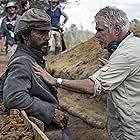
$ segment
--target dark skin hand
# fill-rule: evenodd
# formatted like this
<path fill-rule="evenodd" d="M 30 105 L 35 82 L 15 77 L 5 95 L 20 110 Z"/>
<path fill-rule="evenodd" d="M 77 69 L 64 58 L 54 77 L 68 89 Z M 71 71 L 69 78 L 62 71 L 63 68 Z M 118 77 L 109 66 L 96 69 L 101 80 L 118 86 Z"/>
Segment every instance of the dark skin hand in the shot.
<path fill-rule="evenodd" d="M 68 115 L 64 112 L 60 111 L 62 110 L 55 109 L 54 117 L 53 118 L 53 122 L 63 129 L 67 127 L 68 119 Z"/>

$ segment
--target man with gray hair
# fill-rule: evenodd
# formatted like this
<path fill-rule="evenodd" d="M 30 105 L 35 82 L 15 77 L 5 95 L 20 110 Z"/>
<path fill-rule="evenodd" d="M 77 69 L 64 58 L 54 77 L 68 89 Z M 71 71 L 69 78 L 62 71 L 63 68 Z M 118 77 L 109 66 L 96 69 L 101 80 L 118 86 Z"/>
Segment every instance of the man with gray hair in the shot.
<path fill-rule="evenodd" d="M 49 37 L 49 32 L 51 28 L 51 21 L 50 17 L 46 13 L 46 12 L 41 10 L 32 8 L 24 13 L 21 17 L 16 26 L 15 30 L 17 38 L 19 41 L 16 52 L 14 54 L 10 59 L 7 68 L 3 86 L 3 98 L 4 104 L 7 109 L 16 108 L 23 110 L 25 110 L 28 115 L 35 117 L 39 119 L 44 122 L 45 126 L 46 135 L 48 136 L 50 140 L 71 140 L 69 133 L 67 129 L 67 124 L 68 118 L 67 114 L 62 111 L 58 109 L 58 103 L 57 92 L 56 87 L 52 86 L 48 84 L 40 77 L 36 75 L 32 66 L 32 63 L 35 63 L 39 65 L 43 68 L 45 67 L 45 61 L 43 58 L 43 54 L 46 53 L 50 36 Z"/>
<path fill-rule="evenodd" d="M 36 74 L 42 76 L 47 83 L 51 85 L 57 85 L 58 87 L 73 91 L 80 93 L 86 93 L 94 96 L 98 96 L 102 93 L 107 94 L 107 107 L 109 126 L 109 134 L 110 140 L 140 140 L 140 87 L 139 89 L 140 81 L 140 38 L 136 37 L 131 33 L 129 31 L 129 21 L 127 16 L 125 12 L 117 8 L 108 6 L 102 9 L 95 15 L 96 29 L 97 31 L 95 35 L 99 42 L 99 43 L 103 49 L 107 49 L 111 54 L 108 63 L 104 65 L 101 69 L 86 79 L 78 80 L 70 80 L 52 77 L 49 73 L 37 65 L 34 65 L 34 69 L 36 70 Z"/>

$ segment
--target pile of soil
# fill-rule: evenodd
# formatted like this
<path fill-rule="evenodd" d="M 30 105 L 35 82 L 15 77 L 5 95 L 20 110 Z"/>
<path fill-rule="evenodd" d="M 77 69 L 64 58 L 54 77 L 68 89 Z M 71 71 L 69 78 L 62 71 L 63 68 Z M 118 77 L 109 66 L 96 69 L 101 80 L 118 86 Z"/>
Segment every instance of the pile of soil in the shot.
<path fill-rule="evenodd" d="M 108 59 L 109 55 L 107 51 L 106 50 L 102 50 L 97 41 L 95 37 L 92 38 L 76 46 L 65 51 L 58 55 L 52 55 L 48 56 L 47 61 L 46 60 L 47 65 L 46 67 L 51 73 L 52 74 L 57 77 L 60 76 L 64 78 L 73 79 L 81 79 L 87 77 L 92 74 L 99 69 L 98 66 L 98 59 L 99 57 L 103 57 Z"/>
<path fill-rule="evenodd" d="M 107 118 L 106 113 L 106 95 L 94 98 L 88 95 L 74 93 L 61 89 L 59 89 L 59 93 L 58 94 L 60 102 L 60 106 L 65 110 L 69 112 L 69 114 L 73 115 L 74 116 L 70 116 L 69 128 L 71 132 L 74 139 L 77 140 L 107 140 L 108 138 L 106 127 Z M 48 56 L 46 63 L 46 67 L 50 73 L 56 77 L 59 77 L 69 79 L 79 79 L 88 78 L 88 76 L 92 74 L 99 69 L 98 64 L 98 59 L 99 57 L 103 57 L 107 59 L 109 58 L 109 55 L 107 51 L 101 49 L 95 37 L 93 37 L 87 41 L 80 44 L 58 55 L 54 56 Z"/>
<path fill-rule="evenodd" d="M 5 115 L 0 115 L 0 140 L 33 140 L 33 133 L 29 129 L 25 123 L 23 118 L 21 117 L 20 112 L 19 110 L 15 109 L 11 109 L 9 113 L 8 111 Z M 0 103 L 0 112 L 3 112 L 4 110 L 4 108 L 3 103 Z"/>

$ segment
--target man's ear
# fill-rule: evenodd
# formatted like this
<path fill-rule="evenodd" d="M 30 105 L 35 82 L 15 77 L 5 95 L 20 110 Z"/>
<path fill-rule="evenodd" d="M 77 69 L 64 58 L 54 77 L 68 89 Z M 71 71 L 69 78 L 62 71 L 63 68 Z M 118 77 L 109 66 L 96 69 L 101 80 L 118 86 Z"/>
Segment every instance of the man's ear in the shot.
<path fill-rule="evenodd" d="M 120 25 L 115 25 L 115 33 L 117 37 L 120 33 L 121 31 L 121 29 Z"/>
<path fill-rule="evenodd" d="M 31 30 L 24 30 L 21 34 L 22 39 L 26 41 L 28 41 L 30 37 L 31 33 Z"/>
<path fill-rule="evenodd" d="M 25 35 L 23 34 L 21 35 L 24 40 L 27 41 L 29 40 L 29 36 L 31 35 Z"/>

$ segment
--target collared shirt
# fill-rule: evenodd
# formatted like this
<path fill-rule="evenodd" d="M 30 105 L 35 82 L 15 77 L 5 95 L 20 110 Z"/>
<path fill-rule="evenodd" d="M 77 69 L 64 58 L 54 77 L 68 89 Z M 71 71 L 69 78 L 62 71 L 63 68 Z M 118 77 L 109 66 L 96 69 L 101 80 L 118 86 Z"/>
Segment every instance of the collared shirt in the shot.
<path fill-rule="evenodd" d="M 119 127 L 114 129 L 112 128 L 113 131 L 111 132 L 114 138 L 111 139 L 116 140 L 139 140 L 140 138 L 140 38 L 134 37 L 132 32 L 131 34 L 126 37 L 119 45 L 117 49 L 111 56 L 109 60 L 109 63 L 107 64 L 102 68 L 94 74 L 88 78 L 94 81 L 94 90 L 95 95 L 99 95 L 101 92 L 106 93 L 108 94 L 111 102 L 112 103 L 115 114 L 114 119 L 117 115 L 117 121 L 120 125 Z M 121 132 L 115 135 L 116 131 L 117 131 Z M 115 123 L 117 122 L 113 121 L 111 121 Z"/>

